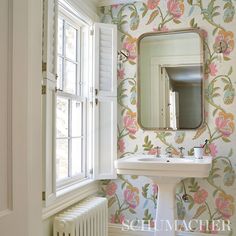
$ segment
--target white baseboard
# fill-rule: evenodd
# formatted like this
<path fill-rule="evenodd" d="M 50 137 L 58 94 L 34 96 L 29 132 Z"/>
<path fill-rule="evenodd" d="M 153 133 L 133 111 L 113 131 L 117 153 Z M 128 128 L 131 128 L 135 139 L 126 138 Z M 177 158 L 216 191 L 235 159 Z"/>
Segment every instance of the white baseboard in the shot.
<path fill-rule="evenodd" d="M 109 224 L 109 236 L 153 236 L 154 234 L 154 232 L 146 231 L 123 231 L 122 229 L 122 225 L 118 224 Z M 209 234 L 198 233 L 188 232 L 179 232 L 175 235 L 180 236 L 209 236 Z M 217 236 L 224 236 L 226 235 L 221 235 L 217 234 Z"/>

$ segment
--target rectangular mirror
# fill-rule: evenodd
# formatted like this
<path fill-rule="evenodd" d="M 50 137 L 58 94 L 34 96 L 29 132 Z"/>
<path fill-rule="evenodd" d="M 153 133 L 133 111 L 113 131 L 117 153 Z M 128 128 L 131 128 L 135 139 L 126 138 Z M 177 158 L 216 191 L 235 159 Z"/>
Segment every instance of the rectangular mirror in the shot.
<path fill-rule="evenodd" d="M 195 129 L 202 125 L 204 119 L 203 88 L 203 69 L 204 65 L 203 48 L 203 44 L 199 29 L 187 30 L 167 32 L 149 33 L 140 36 L 138 43 L 138 121 L 140 126 L 145 130 L 151 130 L 166 129 L 166 130 Z"/>

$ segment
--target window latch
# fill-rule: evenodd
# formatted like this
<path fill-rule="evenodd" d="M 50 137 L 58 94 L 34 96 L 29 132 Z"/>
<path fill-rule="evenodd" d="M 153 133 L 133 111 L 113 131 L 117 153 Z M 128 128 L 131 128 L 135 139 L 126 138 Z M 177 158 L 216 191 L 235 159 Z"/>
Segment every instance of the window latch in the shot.
<path fill-rule="evenodd" d="M 56 88 L 56 92 L 59 92 L 57 91 L 62 92 L 63 92 L 63 90 L 58 88 Z"/>

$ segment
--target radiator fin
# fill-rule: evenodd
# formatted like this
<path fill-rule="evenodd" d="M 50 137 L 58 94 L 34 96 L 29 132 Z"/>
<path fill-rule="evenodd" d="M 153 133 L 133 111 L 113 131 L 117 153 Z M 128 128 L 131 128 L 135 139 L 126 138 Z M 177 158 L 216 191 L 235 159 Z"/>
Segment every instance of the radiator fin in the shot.
<path fill-rule="evenodd" d="M 106 198 L 94 197 L 90 197 L 86 199 L 59 214 L 54 218 L 53 229 L 53 236 L 108 236 L 108 206 Z"/>

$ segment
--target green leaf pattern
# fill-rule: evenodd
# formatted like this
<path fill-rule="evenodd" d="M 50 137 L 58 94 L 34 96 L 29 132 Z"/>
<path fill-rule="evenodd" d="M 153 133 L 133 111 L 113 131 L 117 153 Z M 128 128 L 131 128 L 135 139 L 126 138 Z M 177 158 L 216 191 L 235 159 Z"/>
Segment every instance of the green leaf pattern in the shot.
<path fill-rule="evenodd" d="M 185 179 L 178 186 L 176 193 L 178 219 L 199 219 L 203 220 L 226 219 L 230 220 L 232 229 L 230 235 L 236 235 L 235 195 L 236 143 L 235 118 L 236 114 L 235 91 L 236 75 L 235 70 L 236 60 L 234 42 L 235 44 L 235 27 L 236 23 L 235 12 L 236 0 L 148 0 L 144 2 L 139 1 L 131 4 L 115 5 L 100 8 L 102 22 L 117 24 L 119 32 L 120 45 L 131 53 L 128 59 L 118 70 L 118 115 L 118 151 L 120 158 L 135 152 L 153 154 L 156 146 L 160 146 L 163 154 L 168 148 L 176 155 L 180 145 L 184 147 L 186 154 L 193 155 L 193 146 L 203 144 L 205 139 L 210 140 L 205 149 L 205 154 L 213 156 L 213 163 L 209 178 L 203 179 Z M 202 36 L 206 53 L 204 86 L 205 90 L 205 122 L 204 126 L 195 131 L 179 132 L 155 132 L 142 130 L 137 123 L 137 40 L 140 35 L 147 32 L 176 30 L 190 27 L 202 29 Z M 144 220 L 147 224 L 155 219 L 155 206 L 156 193 L 152 187 L 152 181 L 146 177 L 128 176 L 119 176 L 118 180 L 113 181 L 109 180 L 102 182 L 101 193 L 109 199 L 109 207 L 110 221 L 114 223 L 121 223 L 126 219 L 137 219 Z M 220 65 L 217 60 L 217 56 L 213 46 L 220 40 L 224 40 L 228 47 L 223 61 Z M 215 229 L 210 229 L 204 233 L 213 234 Z"/>

